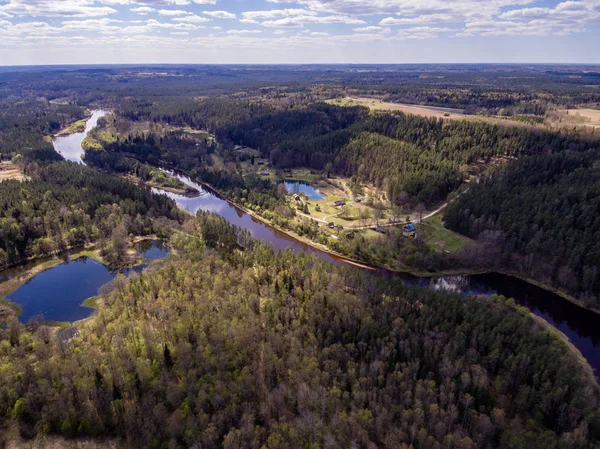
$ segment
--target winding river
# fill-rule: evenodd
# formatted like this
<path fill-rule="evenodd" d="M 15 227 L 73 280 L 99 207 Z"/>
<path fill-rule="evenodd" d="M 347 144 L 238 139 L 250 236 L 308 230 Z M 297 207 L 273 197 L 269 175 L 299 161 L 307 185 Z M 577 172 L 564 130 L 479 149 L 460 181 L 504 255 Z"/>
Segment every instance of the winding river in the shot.
<path fill-rule="evenodd" d="M 594 369 L 600 372 L 600 315 L 589 312 L 565 300 L 557 295 L 515 278 L 499 274 L 491 274 L 437 278 L 419 278 L 406 274 L 396 274 L 409 284 L 439 289 L 448 289 L 465 294 L 499 294 L 512 298 L 519 304 L 527 307 L 536 315 L 541 317 L 568 336 L 574 345 L 578 348 Z M 298 241 L 287 235 L 271 228 L 231 205 L 226 201 L 185 176 L 177 175 L 178 179 L 201 192 L 202 196 L 191 198 L 157 189 L 153 191 L 165 194 L 174 200 L 180 208 L 194 214 L 199 210 L 209 211 L 220 215 L 232 224 L 248 230 L 254 238 L 269 242 L 277 250 L 282 251 L 290 248 L 295 252 L 306 252 L 335 264 L 345 264 L 341 260 Z M 55 150 L 76 162 L 82 163 L 81 156 L 83 152 L 80 145 L 87 133 L 95 124 L 100 116 L 104 115 L 105 111 L 95 111 L 92 116 L 84 133 L 54 139 Z"/>
<path fill-rule="evenodd" d="M 109 112 L 102 110 L 97 110 L 92 112 L 91 117 L 87 120 L 85 129 L 83 132 L 75 133 L 65 136 L 57 137 L 53 139 L 53 143 L 55 150 L 67 160 L 78 163 L 84 164 L 82 157 L 84 153 L 82 146 L 83 141 L 89 132 L 97 126 L 98 119 L 106 115 Z"/>

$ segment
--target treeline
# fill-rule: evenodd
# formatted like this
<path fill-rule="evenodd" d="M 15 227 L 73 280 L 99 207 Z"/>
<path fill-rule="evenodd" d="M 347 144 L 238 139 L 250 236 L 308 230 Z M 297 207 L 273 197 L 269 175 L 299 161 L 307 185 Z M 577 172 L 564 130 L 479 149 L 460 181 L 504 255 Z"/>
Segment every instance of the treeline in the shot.
<path fill-rule="evenodd" d="M 173 201 L 164 196 L 152 193 L 149 189 L 138 187 L 127 181 L 99 172 L 92 168 L 66 162 L 49 164 L 41 169 L 36 179 L 24 182 L 8 181 L 0 183 L 0 268 L 36 256 L 45 255 L 93 241 L 109 238 L 119 225 L 124 224 L 125 234 L 146 235 L 161 231 L 152 218 L 165 217 L 178 220 L 182 218 Z"/>
<path fill-rule="evenodd" d="M 424 289 L 408 289 L 399 280 L 376 277 L 351 269 L 336 268 L 306 255 L 275 253 L 265 244 L 239 245 L 240 233 L 217 217 L 201 213 L 197 222 L 185 225 L 189 232 L 176 234 L 171 240 L 179 255 L 155 270 L 112 282 L 113 291 L 105 295 L 98 314 L 82 325 L 79 334 L 68 340 L 58 338 L 45 327 L 24 327 L 14 320 L 0 330 L 0 364 L 4 378 L 0 386 L 0 415 L 4 421 L 17 420 L 22 437 L 31 438 L 38 434 L 122 438 L 121 446 L 146 448 L 220 447 L 230 449 L 243 447 L 284 448 L 314 447 L 451 448 L 582 448 L 595 446 L 599 438 L 598 395 L 573 354 L 557 339 L 536 326 L 535 321 L 503 298 L 476 298 Z"/>
<path fill-rule="evenodd" d="M 149 132 L 122 137 L 118 135 L 111 141 L 102 141 L 103 130 L 109 125 L 104 119 L 92 134 L 94 138 L 98 139 L 103 149 L 87 151 L 85 157 L 86 162 L 103 169 L 120 173 L 131 173 L 145 180 L 147 168 L 144 164 L 180 170 L 192 177 L 200 180 L 225 193 L 229 199 L 257 211 L 272 210 L 285 204 L 285 194 L 268 180 L 264 180 L 254 175 L 244 178 L 239 172 L 214 168 L 212 156 L 218 151 L 224 162 L 238 163 L 242 159 L 231 145 L 219 145 L 210 139 L 192 138 L 181 131 L 170 131 L 159 133 Z"/>
<path fill-rule="evenodd" d="M 593 147 L 595 143 L 575 134 L 562 133 L 526 127 L 504 126 L 474 121 L 447 121 L 398 113 L 383 113 L 371 114 L 363 107 L 347 108 L 320 103 L 289 111 L 278 111 L 240 123 L 234 123 L 216 132 L 221 140 L 256 148 L 276 166 L 281 168 L 306 167 L 357 176 L 359 181 L 369 181 L 381 187 L 386 185 L 390 199 L 395 203 L 408 192 L 414 205 L 420 202 L 431 203 L 445 199 L 450 190 L 456 187 L 465 173 L 465 167 L 478 161 L 486 162 L 497 156 L 519 156 L 529 154 L 547 154 L 568 149 L 583 150 Z"/>
<path fill-rule="evenodd" d="M 507 254 L 514 249 L 520 256 L 517 263 L 508 256 L 496 259 L 494 263 L 501 267 L 516 270 L 521 274 L 568 291 L 595 307 L 600 307 L 600 182 L 599 157 L 596 151 L 577 153 L 568 151 L 548 156 L 530 157 L 512 162 L 486 179 L 479 185 L 474 185 L 447 209 L 445 216 L 446 226 L 461 233 L 493 243 L 497 251 Z"/>
<path fill-rule="evenodd" d="M 84 118 L 86 113 L 83 108 L 70 104 L 53 104 L 45 101 L 35 100 L 26 100 L 28 101 L 14 103 L 10 102 L 0 102 L 0 155 L 7 160 L 17 155 L 22 158 L 23 163 L 32 161 L 43 162 L 57 161 L 63 159 L 53 149 L 51 142 L 46 138 L 68 124 Z"/>
<path fill-rule="evenodd" d="M 371 113 L 363 107 L 340 107 L 324 103 L 316 103 L 276 108 L 252 101 L 211 99 L 198 102 L 182 102 L 178 107 L 170 102 L 162 110 L 160 103 L 151 106 L 162 114 L 150 111 L 154 119 L 181 126 L 189 126 L 214 132 L 223 146 L 203 146 L 206 150 L 200 153 L 183 142 L 157 144 L 158 137 L 152 135 L 104 146 L 109 151 L 134 154 L 155 165 L 157 158 L 185 171 L 199 169 L 205 182 L 212 176 L 211 159 L 205 156 L 218 150 L 226 160 L 226 149 L 236 144 L 258 149 L 277 168 L 306 167 L 352 177 L 359 182 L 369 182 L 384 189 L 392 203 L 414 207 L 420 203 L 430 205 L 443 200 L 469 176 L 469 166 L 478 163 L 485 164 L 497 157 L 519 157 L 524 155 L 547 154 L 568 150 L 584 151 L 595 146 L 595 141 L 576 133 L 558 132 L 523 126 L 506 126 L 468 120 L 451 121 L 400 113 Z M 169 157 L 164 151 L 160 156 L 156 147 L 172 148 L 188 146 L 187 152 L 174 150 L 178 157 Z"/>

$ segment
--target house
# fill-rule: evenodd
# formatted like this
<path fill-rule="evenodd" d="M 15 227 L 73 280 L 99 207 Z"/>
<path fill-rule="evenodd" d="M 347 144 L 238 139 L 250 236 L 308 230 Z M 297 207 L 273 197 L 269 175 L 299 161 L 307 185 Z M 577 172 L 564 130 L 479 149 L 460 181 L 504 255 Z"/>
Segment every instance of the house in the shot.
<path fill-rule="evenodd" d="M 409 223 L 405 225 L 403 229 L 407 232 L 412 232 L 416 230 L 416 226 L 412 223 Z"/>
<path fill-rule="evenodd" d="M 328 222 L 328 227 L 332 229 L 336 228 L 335 227 L 335 223 L 331 222 L 329 224 Z"/>
<path fill-rule="evenodd" d="M 300 196 L 294 192 L 293 197 L 296 202 L 301 202 L 302 200 Z"/>
<path fill-rule="evenodd" d="M 383 234 L 387 234 L 387 229 L 385 227 L 378 225 L 374 228 L 375 231 L 380 233 Z"/>
<path fill-rule="evenodd" d="M 269 176 L 270 174 L 269 170 L 264 169 L 262 170 L 261 170 L 257 173 L 261 176 Z"/>
<path fill-rule="evenodd" d="M 259 165 L 263 165 L 264 163 L 264 161 L 260 160 L 258 160 L 257 163 Z"/>
<path fill-rule="evenodd" d="M 413 231 L 409 232 L 405 231 L 401 234 L 405 237 L 414 237 L 416 233 L 417 232 Z"/>
<path fill-rule="evenodd" d="M 348 232 L 350 233 L 346 234 L 346 238 L 349 240 L 351 240 L 355 238 L 355 233 L 353 232 Z"/>
<path fill-rule="evenodd" d="M 340 200 L 338 200 L 334 202 L 335 207 L 341 207 L 346 205 L 346 201 Z"/>

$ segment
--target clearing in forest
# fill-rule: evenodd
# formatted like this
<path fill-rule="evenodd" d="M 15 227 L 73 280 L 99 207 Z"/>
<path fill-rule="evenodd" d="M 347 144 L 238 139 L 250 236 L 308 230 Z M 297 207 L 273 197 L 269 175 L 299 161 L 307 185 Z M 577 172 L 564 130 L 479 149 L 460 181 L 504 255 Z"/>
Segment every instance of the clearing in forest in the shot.
<path fill-rule="evenodd" d="M 330 100 L 330 103 L 342 106 L 366 106 L 373 110 L 392 111 L 399 111 L 426 117 L 445 118 L 465 118 L 464 110 L 458 109 L 437 107 L 384 102 L 380 100 L 371 98 L 359 98 L 347 97 L 343 99 Z"/>
<path fill-rule="evenodd" d="M 11 162 L 5 161 L 7 162 L 0 162 L 0 182 L 7 180 L 15 180 L 22 181 L 26 179 L 25 174 L 24 176 L 19 167 L 15 165 Z"/>
<path fill-rule="evenodd" d="M 600 127 L 600 110 L 594 109 L 568 109 L 566 111 L 568 115 L 574 118 L 581 119 L 581 124 Z"/>

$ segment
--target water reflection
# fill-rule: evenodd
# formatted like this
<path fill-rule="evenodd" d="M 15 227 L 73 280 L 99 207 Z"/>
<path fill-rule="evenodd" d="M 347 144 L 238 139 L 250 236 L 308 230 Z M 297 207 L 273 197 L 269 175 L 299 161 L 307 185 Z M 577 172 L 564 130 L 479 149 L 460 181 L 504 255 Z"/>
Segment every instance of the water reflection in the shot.
<path fill-rule="evenodd" d="M 378 274 L 398 276 L 409 285 L 448 290 L 465 294 L 498 294 L 512 298 L 519 304 L 528 308 L 536 315 L 541 317 L 563 332 L 582 353 L 594 368 L 600 372 L 600 315 L 587 311 L 565 300 L 557 295 L 516 278 L 499 274 L 489 274 L 469 276 L 457 276 L 437 278 L 419 278 L 406 273 L 385 273 L 379 270 Z M 176 175 L 181 181 L 203 193 L 199 198 L 187 198 L 180 195 L 163 192 L 175 200 L 179 207 L 195 214 L 199 209 L 217 213 L 234 225 L 249 230 L 253 237 L 271 243 L 275 250 L 281 251 L 291 247 L 296 253 L 307 252 L 336 264 L 345 263 L 336 258 L 297 241 L 286 234 L 276 231 L 232 206 L 221 198 L 184 176 Z"/>
<path fill-rule="evenodd" d="M 83 301 L 98 294 L 98 289 L 115 278 L 118 272 L 111 270 L 102 264 L 92 259 L 85 257 L 70 261 L 67 256 L 66 262 L 38 274 L 9 295 L 7 299 L 19 305 L 23 311 L 19 319 L 25 323 L 33 317 L 41 315 L 48 321 L 72 322 L 89 317 L 93 310 L 82 306 Z M 160 241 L 151 241 L 137 244 L 138 249 L 146 261 L 161 259 L 168 255 L 168 251 Z M 140 272 L 148 266 L 142 265 L 137 267 L 121 271 L 126 276 L 134 272 Z"/>
<path fill-rule="evenodd" d="M 305 195 L 309 200 L 318 201 L 322 200 L 325 196 L 320 190 L 305 182 L 301 181 L 285 181 L 284 184 L 288 193 L 301 193 Z"/>
<path fill-rule="evenodd" d="M 81 144 L 91 130 L 96 127 L 99 118 L 105 116 L 109 112 L 102 110 L 97 110 L 92 112 L 91 119 L 87 120 L 85 129 L 83 132 L 71 134 L 72 135 L 58 137 L 53 140 L 53 145 L 56 151 L 60 154 L 67 160 L 81 164 L 85 164 L 82 159 L 84 152 Z"/>

